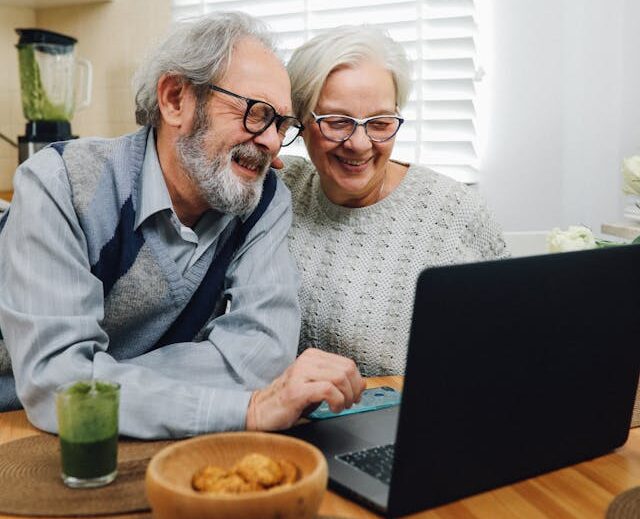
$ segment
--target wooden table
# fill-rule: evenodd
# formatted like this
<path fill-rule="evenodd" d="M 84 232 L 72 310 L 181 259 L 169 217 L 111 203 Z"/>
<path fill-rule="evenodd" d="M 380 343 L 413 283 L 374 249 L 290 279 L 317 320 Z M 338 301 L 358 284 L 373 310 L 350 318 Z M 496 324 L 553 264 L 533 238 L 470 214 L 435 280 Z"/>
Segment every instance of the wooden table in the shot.
<path fill-rule="evenodd" d="M 521 519 L 566 518 L 585 519 L 594 518 L 603 519 L 608 505 L 616 495 L 627 489 L 640 485 L 640 427 L 631 430 L 628 442 L 622 448 L 611 454 L 567 468 L 465 499 L 424 512 L 407 516 L 414 519 Z M 326 494 L 320 510 L 321 515 L 355 519 L 380 517 L 330 491 Z M 29 424 L 23 411 L 0 413 L 0 443 L 23 437 L 42 433 Z M 368 379 L 369 387 L 387 385 L 400 389 L 402 385 L 402 377 L 382 377 Z M 132 519 L 140 515 L 120 515 L 121 519 Z M 11 517 L 0 515 L 0 519 Z M 474 434 L 471 427 L 469 434 Z"/>
<path fill-rule="evenodd" d="M 5 199 L 3 200 L 11 201 L 13 194 L 13 192 L 11 191 L 0 191 L 0 199 Z"/>

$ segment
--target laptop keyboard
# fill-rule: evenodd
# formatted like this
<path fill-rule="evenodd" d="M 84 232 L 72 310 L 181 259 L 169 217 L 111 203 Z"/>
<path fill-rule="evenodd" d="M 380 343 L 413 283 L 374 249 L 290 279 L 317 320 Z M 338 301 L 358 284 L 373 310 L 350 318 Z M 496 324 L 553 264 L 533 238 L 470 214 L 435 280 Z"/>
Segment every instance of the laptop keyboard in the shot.
<path fill-rule="evenodd" d="M 378 446 L 358 451 L 336 456 L 336 458 L 364 472 L 388 485 L 390 484 L 394 454 L 394 444 L 387 444 L 389 445 Z"/>

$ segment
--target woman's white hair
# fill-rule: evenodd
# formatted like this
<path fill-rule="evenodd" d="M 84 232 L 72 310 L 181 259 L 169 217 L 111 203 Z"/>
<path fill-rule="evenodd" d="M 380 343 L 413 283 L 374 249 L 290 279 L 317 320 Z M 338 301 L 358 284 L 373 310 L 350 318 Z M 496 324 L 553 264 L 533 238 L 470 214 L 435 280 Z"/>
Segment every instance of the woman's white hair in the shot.
<path fill-rule="evenodd" d="M 406 103 L 410 88 L 410 68 L 404 48 L 385 32 L 372 26 L 342 26 L 323 33 L 313 38 L 295 50 L 287 66 L 291 82 L 293 111 L 300 120 L 305 120 L 315 108 L 322 88 L 327 78 L 336 68 L 344 66 L 353 66 L 368 60 L 378 62 L 391 73 L 395 86 L 397 107 L 402 108 Z"/>
<path fill-rule="evenodd" d="M 235 43 L 246 37 L 251 37 L 256 39 L 269 49 L 275 51 L 273 40 L 265 24 L 255 18 L 241 12 L 217 12 L 202 18 L 177 23 L 163 41 L 148 55 L 135 74 L 133 82 L 134 86 L 136 110 L 136 122 L 141 125 L 159 126 L 160 118 L 157 96 L 157 85 L 160 78 L 166 74 L 177 76 L 192 84 L 200 111 L 208 96 L 208 83 L 218 81 L 226 72 L 230 63 Z"/>

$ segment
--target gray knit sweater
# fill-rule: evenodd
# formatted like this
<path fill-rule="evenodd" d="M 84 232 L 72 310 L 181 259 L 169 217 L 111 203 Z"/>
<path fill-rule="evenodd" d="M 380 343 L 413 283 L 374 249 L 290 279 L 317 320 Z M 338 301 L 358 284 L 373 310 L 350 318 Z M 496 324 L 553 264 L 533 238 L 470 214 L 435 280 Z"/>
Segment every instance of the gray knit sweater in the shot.
<path fill-rule="evenodd" d="M 290 249 L 297 261 L 302 279 L 300 298 L 303 318 L 299 346 L 300 351 L 311 346 L 353 358 L 364 376 L 403 374 L 410 327 L 415 286 L 419 274 L 425 267 L 498 258 L 508 256 L 499 226 L 493 219 L 476 191 L 447 177 L 420 166 L 411 166 L 399 186 L 380 202 L 364 208 L 349 208 L 333 204 L 323 193 L 316 170 L 310 161 L 297 157 L 284 157 L 286 166 L 281 175 L 292 192 L 294 220 L 289 236 Z"/>

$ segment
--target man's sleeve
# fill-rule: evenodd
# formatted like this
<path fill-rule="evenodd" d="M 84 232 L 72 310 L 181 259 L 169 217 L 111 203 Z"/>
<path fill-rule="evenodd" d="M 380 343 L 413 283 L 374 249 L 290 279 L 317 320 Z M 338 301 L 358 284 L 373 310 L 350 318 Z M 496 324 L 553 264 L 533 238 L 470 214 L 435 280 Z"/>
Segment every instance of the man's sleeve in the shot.
<path fill-rule="evenodd" d="M 250 392 L 248 386 L 231 368 L 220 352 L 207 341 L 172 345 L 142 357 L 118 362 L 108 353 L 108 338 L 100 325 L 104 310 L 101 282 L 90 272 L 85 238 L 71 202 L 71 193 L 62 162 L 53 149 L 36 155 L 20 168 L 15 180 L 15 192 L 9 217 L 0 239 L 0 326 L 12 359 L 17 392 L 32 423 L 45 430 L 56 431 L 54 391 L 59 384 L 83 378 L 105 378 L 121 383 L 120 432 L 140 438 L 188 436 L 214 430 L 237 429 L 244 427 Z M 281 371 L 292 355 L 281 356 Z M 159 359 L 165 369 L 155 369 Z M 175 365 L 166 365 L 175 359 Z"/>
<path fill-rule="evenodd" d="M 298 300 L 299 278 L 295 263 L 289 251 L 287 237 L 292 217 L 290 192 L 279 178 L 276 193 L 268 209 L 249 234 L 245 242 L 235 256 L 227 272 L 225 296 L 229 302 L 227 313 L 214 320 L 208 339 L 243 382 L 244 387 L 255 388 L 263 387 L 280 374 L 295 359 L 300 329 L 300 310 Z"/>

